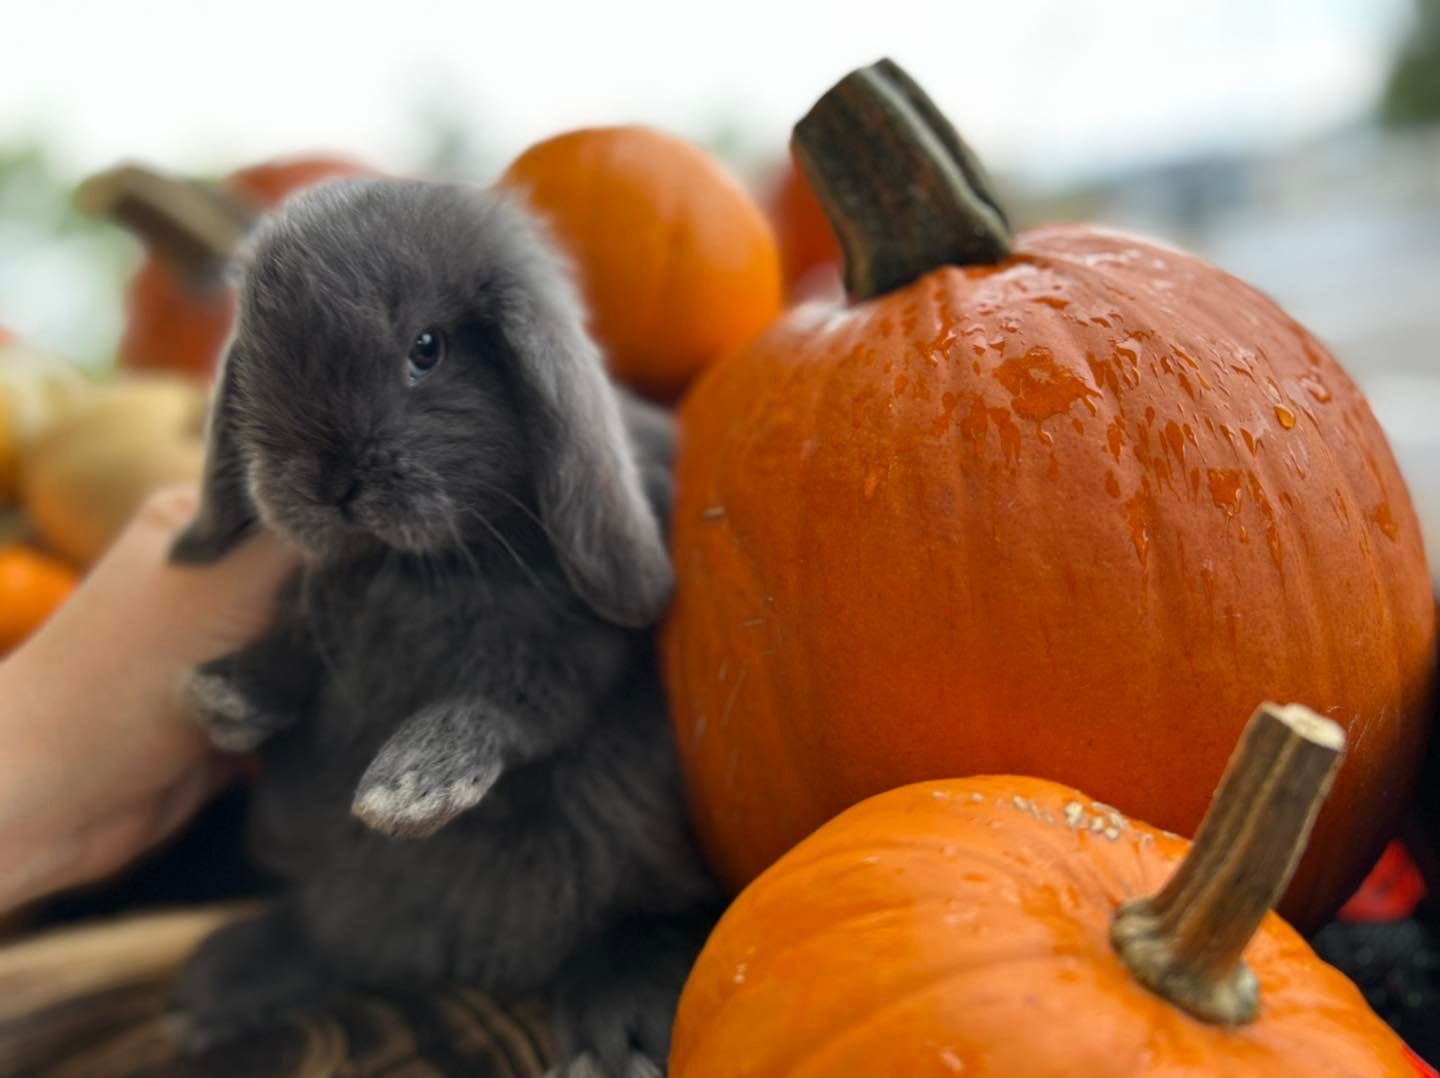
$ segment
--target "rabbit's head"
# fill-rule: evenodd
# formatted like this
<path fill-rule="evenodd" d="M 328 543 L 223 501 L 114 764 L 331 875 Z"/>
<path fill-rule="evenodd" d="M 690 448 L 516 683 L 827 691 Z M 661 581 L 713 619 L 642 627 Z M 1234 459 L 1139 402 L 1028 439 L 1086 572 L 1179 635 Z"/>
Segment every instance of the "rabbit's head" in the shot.
<path fill-rule="evenodd" d="M 505 196 L 477 188 L 388 180 L 353 180 L 326 185 L 299 196 L 259 229 L 244 260 L 237 323 L 216 393 L 201 514 L 175 547 L 177 561 L 213 560 L 261 520 L 320 562 L 378 545 L 412 553 L 436 552 L 475 541 L 518 505 L 537 514 L 572 587 L 600 615 L 625 625 L 655 621 L 669 596 L 672 576 L 658 521 L 645 499 L 618 405 L 565 265 L 536 221 Z"/>

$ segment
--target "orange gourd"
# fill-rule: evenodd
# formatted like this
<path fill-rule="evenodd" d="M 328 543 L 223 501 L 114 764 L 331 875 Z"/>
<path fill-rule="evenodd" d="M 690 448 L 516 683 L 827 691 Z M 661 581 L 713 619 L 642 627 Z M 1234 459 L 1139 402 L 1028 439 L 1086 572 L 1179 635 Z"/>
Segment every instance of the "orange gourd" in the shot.
<path fill-rule="evenodd" d="M 1283 909 L 1303 930 L 1315 927 L 1351 892 L 1390 835 L 1424 741 L 1435 666 L 1435 615 L 1417 520 L 1385 439 L 1359 390 L 1324 348 L 1270 300 L 1217 268 L 1172 248 L 1084 225 L 1046 226 L 1012 238 L 973 158 L 929 101 L 890 64 L 842 81 L 797 128 L 797 146 L 846 248 L 848 303 L 803 305 L 709 372 L 684 404 L 673 538 L 679 587 L 664 640 L 671 705 L 699 832 L 716 870 L 736 890 L 820 824 L 865 797 L 917 780 L 969 773 L 1030 774 L 1078 786 L 1144 820 L 1190 835 L 1254 700 L 1277 694 L 1307 700 L 1347 728 L 1355 748 Z"/>
<path fill-rule="evenodd" d="M 791 159 L 778 172 L 768 204 L 768 212 L 773 225 L 780 253 L 787 292 L 794 299 L 806 298 L 830 288 L 832 276 L 837 276 L 841 258 L 840 247 L 823 208 L 798 165 Z"/>
<path fill-rule="evenodd" d="M 44 623 L 66 600 L 76 585 L 76 575 L 68 565 L 23 544 L 11 544 L 0 548 L 0 655 L 17 646 Z"/>
<path fill-rule="evenodd" d="M 612 373 L 641 392 L 661 400 L 674 400 L 701 369 L 769 324 L 780 310 L 781 290 L 779 259 L 771 229 L 759 207 L 717 161 L 689 142 L 643 127 L 613 127 L 574 131 L 543 141 L 523 153 L 507 170 L 500 184 L 524 193 L 574 259 L 590 311 L 593 333 L 606 351 Z"/>
<path fill-rule="evenodd" d="M 1255 717 L 1194 846 L 1053 781 L 1005 776 L 929 782 L 882 794 L 847 811 L 798 845 L 750 886 L 723 917 L 692 971 L 678 1010 L 670 1068 L 673 1078 L 822 1078 L 858 1075 L 1133 1078 L 1185 1074 L 1265 1078 L 1300 1075 L 1409 1076 L 1427 1072 L 1348 980 L 1321 960 L 1268 906 L 1283 888 L 1345 740 L 1338 726 L 1303 709 L 1266 707 Z"/>
<path fill-rule="evenodd" d="M 92 211 L 114 217 L 138 234 L 146 246 L 146 260 L 132 279 L 127 297 L 127 320 L 119 351 L 121 368 L 164 371 L 209 377 L 217 365 L 233 319 L 233 295 L 223 275 L 225 262 L 256 216 L 274 207 L 288 195 L 318 182 L 366 171 L 354 162 L 331 157 L 302 157 L 264 163 L 234 173 L 218 188 L 171 180 L 131 165 L 94 178 L 81 189 L 81 204 Z"/>

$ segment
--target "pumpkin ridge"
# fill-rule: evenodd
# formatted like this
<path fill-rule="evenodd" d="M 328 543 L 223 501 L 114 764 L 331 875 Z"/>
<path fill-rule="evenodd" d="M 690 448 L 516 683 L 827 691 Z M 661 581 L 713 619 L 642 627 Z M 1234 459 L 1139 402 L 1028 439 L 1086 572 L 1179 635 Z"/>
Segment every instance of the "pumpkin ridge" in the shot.
<path fill-rule="evenodd" d="M 897 910 L 893 905 L 885 905 L 881 907 L 855 911 L 810 927 L 807 931 L 786 933 L 782 946 L 774 947 L 768 956 L 770 966 L 824 934 L 837 930 L 850 930 L 871 921 L 895 920 Z M 907 900 L 907 911 L 916 911 L 946 903 L 952 896 L 935 894 L 912 900 Z M 758 965 L 753 958 L 746 960 L 747 976 L 753 977 L 757 974 L 767 972 L 768 966 L 764 964 Z M 1015 948 L 1021 952 L 1030 948 Z"/>
<path fill-rule="evenodd" d="M 800 1078 L 828 1054 L 864 1031 L 866 1026 L 934 991 L 946 987 L 954 980 L 1000 965 L 1013 966 L 1020 963 L 1082 957 L 1080 948 L 1049 948 L 1042 954 L 1013 954 L 1007 957 L 991 952 L 980 955 L 972 954 L 908 988 L 886 996 L 884 1002 L 858 1015 L 848 1015 L 844 1023 L 816 1042 L 800 1045 L 795 1055 L 805 1054 L 805 1061 L 799 1070 L 793 1067 L 794 1055 L 783 1059 L 786 1066 L 777 1070 L 776 1074 Z"/>
<path fill-rule="evenodd" d="M 848 805 L 838 777 L 816 770 L 814 763 L 828 757 L 832 750 L 826 739 L 827 725 L 820 721 L 831 696 L 834 673 L 817 667 L 811 667 L 809 684 L 790 690 L 788 700 L 802 700 L 800 709 L 790 713 L 808 715 L 810 721 L 785 725 L 791 762 L 799 782 L 807 789 L 812 803 L 822 806 L 825 819 Z M 822 455 L 846 453 L 850 447 L 829 436 L 825 418 L 845 413 L 852 402 L 839 400 L 844 387 L 840 378 L 832 376 L 823 379 L 817 392 L 800 394 L 800 411 L 793 421 L 796 427 L 817 433 L 813 454 L 792 474 L 781 479 L 792 486 L 791 496 L 798 499 L 801 519 L 823 519 L 829 510 L 828 493 L 820 482 L 811 481 L 817 469 L 823 466 Z M 869 324 L 868 312 L 851 308 L 846 323 L 826 330 L 833 349 L 851 357 L 864 347 Z M 802 579 L 792 605 L 796 611 L 828 609 L 832 603 L 827 582 L 812 574 Z M 807 649 L 814 647 L 811 621 L 798 617 L 798 629 Z M 805 558 L 802 538 L 796 533 L 791 539 L 794 559 Z M 791 581 L 781 581 L 781 589 L 793 589 Z M 756 565 L 756 579 L 764 578 Z"/>
<path fill-rule="evenodd" d="M 1366 562 L 1384 622 L 1383 632 L 1390 645 L 1380 650 L 1391 673 L 1390 684 L 1400 684 L 1403 678 L 1399 627 L 1394 607 L 1401 597 L 1393 593 L 1387 572 L 1383 572 L 1376 553 L 1376 541 L 1369 524 L 1369 516 L 1361 502 L 1351 477 L 1327 438 L 1316 438 L 1337 482 L 1339 490 L 1357 519 L 1364 522 L 1359 529 Z M 1373 423 L 1373 414 L 1346 371 L 1333 361 L 1326 365 L 1325 373 L 1328 384 L 1342 386 L 1350 408 L 1359 407 Z M 1265 295 L 1240 282 L 1265 306 L 1284 317 L 1308 351 L 1312 340 L 1308 332 L 1290 319 Z M 1371 725 L 1384 718 L 1383 704 L 1381 714 L 1350 717 L 1346 728 L 1358 717 L 1364 724 L 1351 736 L 1357 746 Z M 1402 776 L 1405 796 L 1413 784 L 1418 765 L 1416 754 L 1411 753 L 1409 775 Z M 1378 856 L 1382 840 L 1377 826 L 1369 839 L 1372 855 Z M 1363 875 L 1363 869 L 1355 869 L 1346 883 L 1347 892 L 1358 885 Z M 1281 377 L 1267 353 L 1261 357 L 1278 385 Z M 1396 493 L 1385 490 L 1383 479 L 1376 473 L 1375 479 L 1388 503 L 1393 501 Z M 1329 642 L 1333 635 L 1333 628 L 1320 626 L 1321 637 Z M 1390 819 L 1397 817 L 1403 796 L 1396 796 Z M 1399 495 L 1403 501 L 1410 503 L 1408 493 L 1402 489 Z M 1326 655 L 1335 655 L 1337 648 L 1331 645 Z M 1354 690 L 1347 683 L 1344 687 L 1347 695 Z M 1373 862 L 1374 856 L 1364 859 L 1367 866 Z M 1326 668 L 1335 669 L 1339 664 L 1327 663 Z M 1317 826 L 1323 826 L 1326 822 L 1323 815 Z M 1399 708 L 1405 705 L 1404 699 L 1397 701 Z"/>

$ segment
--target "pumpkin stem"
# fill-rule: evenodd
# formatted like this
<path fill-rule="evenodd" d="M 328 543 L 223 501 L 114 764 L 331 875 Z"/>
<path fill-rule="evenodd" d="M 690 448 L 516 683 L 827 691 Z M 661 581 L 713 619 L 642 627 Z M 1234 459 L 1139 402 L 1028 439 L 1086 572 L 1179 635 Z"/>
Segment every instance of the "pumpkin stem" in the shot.
<path fill-rule="evenodd" d="M 925 92 L 895 62 L 884 59 L 855 71 L 833 86 L 795 126 L 791 145 L 840 242 L 844 253 L 846 290 L 853 300 L 864 300 L 896 289 L 943 265 L 992 264 L 1009 255 L 1012 237 L 1007 217 L 992 193 L 981 163 Z"/>
<path fill-rule="evenodd" d="M 1259 1010 L 1258 982 L 1241 955 L 1289 882 L 1345 751 L 1345 733 L 1339 725 L 1297 704 L 1284 707 L 1266 703 L 1251 717 L 1186 858 L 1160 893 L 1125 904 L 1117 911 L 1111 926 L 1111 944 L 1136 978 L 1152 991 L 1204 1021 L 1230 1026 L 1254 1022 Z"/>
<path fill-rule="evenodd" d="M 91 215 L 111 218 L 125 227 L 196 281 L 217 277 L 254 222 L 255 212 L 216 186 L 167 176 L 139 165 L 122 165 L 91 177 L 80 186 L 75 195 L 76 207 Z"/>

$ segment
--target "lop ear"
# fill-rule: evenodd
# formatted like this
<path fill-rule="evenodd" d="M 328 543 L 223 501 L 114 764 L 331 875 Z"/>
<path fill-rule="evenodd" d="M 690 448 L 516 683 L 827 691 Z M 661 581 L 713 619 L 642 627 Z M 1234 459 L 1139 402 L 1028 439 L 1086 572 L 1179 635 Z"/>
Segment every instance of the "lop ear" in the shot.
<path fill-rule="evenodd" d="M 583 307 L 569 280 L 567 269 L 537 231 L 526 238 L 512 268 L 520 271 L 501 282 L 493 309 L 511 355 L 511 385 L 530 435 L 539 510 L 570 585 L 603 618 L 624 626 L 642 627 L 659 620 L 673 590 L 673 575 L 657 515 L 648 503 L 615 391 L 603 367 L 600 352 L 583 327 Z"/>
<path fill-rule="evenodd" d="M 236 418 L 239 406 L 234 372 L 237 364 L 236 348 L 232 343 L 217 380 L 208 420 L 207 449 L 202 482 L 200 507 L 196 518 L 177 538 L 170 552 L 171 561 L 183 564 L 205 564 L 219 559 L 257 527 L 258 517 L 247 489 L 244 464 L 235 432 Z"/>

